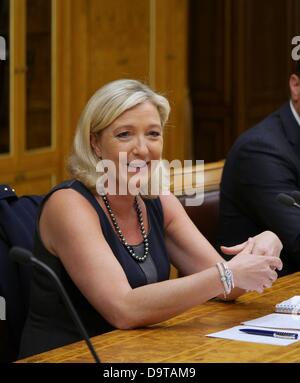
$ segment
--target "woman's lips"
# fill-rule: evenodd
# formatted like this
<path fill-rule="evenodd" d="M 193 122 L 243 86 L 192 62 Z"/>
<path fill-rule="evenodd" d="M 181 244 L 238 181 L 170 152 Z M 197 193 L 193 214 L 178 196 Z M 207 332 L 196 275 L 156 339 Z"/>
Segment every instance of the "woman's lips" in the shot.
<path fill-rule="evenodd" d="M 133 171 L 138 172 L 142 169 L 146 168 L 149 165 L 150 161 L 146 162 L 147 161 L 136 160 L 134 160 L 127 164 L 128 168 L 128 169 Z"/>

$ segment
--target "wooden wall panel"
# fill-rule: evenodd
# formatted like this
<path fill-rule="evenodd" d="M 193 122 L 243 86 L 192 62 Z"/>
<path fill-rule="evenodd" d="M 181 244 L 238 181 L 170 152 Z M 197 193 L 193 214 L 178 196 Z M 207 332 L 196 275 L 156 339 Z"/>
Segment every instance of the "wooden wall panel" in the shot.
<path fill-rule="evenodd" d="M 236 23 L 236 44 L 232 55 L 236 58 L 233 73 L 237 73 L 237 79 L 234 90 L 235 96 L 234 104 L 235 116 L 233 127 L 233 139 L 275 110 L 289 98 L 288 81 L 291 65 L 291 38 L 296 33 L 300 20 L 300 13 L 297 17 L 298 23 L 295 19 L 297 0 L 267 0 L 263 2 L 256 0 L 245 0 L 247 1 L 234 3 L 234 18 L 240 19 Z"/>
<path fill-rule="evenodd" d="M 122 78 L 134 78 L 143 81 L 149 82 L 149 1 L 131 0 L 130 2 L 121 0 L 88 0 L 88 28 L 87 32 L 88 36 L 88 90 L 90 94 L 107 82 Z"/>
<path fill-rule="evenodd" d="M 75 0 L 66 0 L 57 2 L 57 7 L 62 16 L 59 20 L 56 21 L 56 28 L 57 32 L 55 36 L 55 53 L 59 59 L 59 68 L 56 73 L 55 93 L 61 95 L 53 100 L 57 116 L 58 126 L 56 133 L 55 142 L 58 147 L 60 156 L 60 163 L 57 181 L 58 182 L 68 177 L 66 169 L 66 161 L 69 153 L 70 143 L 73 136 L 73 131 L 71 107 L 71 97 L 72 93 L 71 82 L 72 75 L 71 66 L 71 12 L 71 2 Z"/>
<path fill-rule="evenodd" d="M 69 11 L 71 15 L 69 27 L 70 29 L 70 66 L 69 66 L 71 74 L 69 87 L 70 89 L 70 124 L 64 133 L 66 137 L 65 142 L 67 143 L 64 148 L 64 156 L 66 161 L 70 151 L 74 132 L 81 112 L 88 98 L 88 56 L 90 53 L 88 50 L 88 27 L 87 10 L 88 2 L 81 0 L 71 0 Z"/>
<path fill-rule="evenodd" d="M 289 98 L 288 81 L 291 65 L 291 37 L 300 33 L 299 28 L 300 23 L 299 0 L 190 0 L 190 29 L 189 66 L 190 71 L 189 82 L 191 93 L 193 117 L 193 134 L 195 157 L 209 162 L 218 160 L 225 157 L 229 149 L 237 137 L 244 131 L 249 128 L 275 110 Z"/>
<path fill-rule="evenodd" d="M 150 84 L 153 88 L 167 96 L 171 104 L 172 110 L 170 121 L 165 133 L 164 157 L 168 159 L 189 159 L 191 150 L 189 146 L 191 142 L 190 131 L 189 97 L 187 83 L 187 20 L 188 0 L 110 0 L 71 0 L 70 5 L 70 44 L 71 48 L 70 59 L 70 110 L 71 114 L 69 129 L 64 133 L 64 155 L 65 161 L 69 154 L 75 128 L 82 109 L 90 96 L 100 87 L 110 81 L 121 78 L 135 78 Z"/>
<path fill-rule="evenodd" d="M 62 167 L 62 178 L 66 178 L 65 163 L 70 151 L 73 135 L 80 113 L 91 94 L 104 83 L 118 78 L 133 77 L 150 83 L 152 87 L 165 94 L 170 101 L 172 110 L 170 121 L 165 132 L 164 157 L 168 159 L 190 159 L 193 148 L 195 159 L 203 159 L 207 162 L 215 161 L 225 157 L 235 138 L 242 132 L 264 117 L 288 98 L 287 83 L 290 65 L 291 37 L 300 34 L 300 0 L 294 0 L 66 0 L 54 0 L 56 10 L 53 59 L 56 64 L 53 99 L 56 130 L 54 140 L 56 144 L 50 154 L 38 153 L 30 158 L 24 151 L 24 134 L 22 130 L 24 111 L 23 98 L 25 65 L 22 52 L 24 48 L 24 21 L 20 18 L 25 0 L 14 0 L 12 39 L 11 92 L 12 112 L 11 116 L 12 126 L 11 136 L 14 143 L 11 154 L 0 160 L 0 168 L 3 172 L 30 171 L 39 167 Z"/>
<path fill-rule="evenodd" d="M 231 90 L 232 86 L 231 67 L 231 1 L 209 0 L 191 0 L 189 12 L 189 83 L 192 103 L 193 125 L 193 146 L 195 159 L 203 159 L 207 162 L 222 159 L 230 146 L 230 130 L 228 131 L 228 120 L 232 114 L 232 103 Z"/>
<path fill-rule="evenodd" d="M 192 75 L 190 86 L 192 92 L 202 104 L 213 105 L 217 102 L 222 103 L 224 98 L 223 73 L 223 59 L 225 52 L 223 33 L 225 27 L 224 22 L 224 9 L 225 3 L 215 0 L 206 0 L 202 1 L 192 1 L 190 11 L 190 44 L 191 48 L 189 58 L 189 65 Z"/>
<path fill-rule="evenodd" d="M 155 30 L 155 49 L 153 53 L 155 62 L 155 80 L 151 85 L 166 96 L 170 102 L 171 108 L 171 113 L 169 122 L 165 129 L 164 152 L 164 158 L 171 160 L 176 159 L 183 160 L 192 158 L 191 141 L 191 119 L 189 91 L 187 82 L 188 66 L 187 54 L 188 50 L 187 46 L 188 42 L 188 0 L 156 0 L 155 5 L 155 18 L 152 23 Z"/>
<path fill-rule="evenodd" d="M 289 40 L 287 37 L 287 25 L 288 19 L 286 1 L 278 0 L 266 0 L 262 2 L 259 0 L 246 1 L 245 7 L 246 17 L 246 34 L 245 38 L 246 46 L 246 59 L 245 76 L 247 80 L 248 90 L 248 105 L 257 108 L 267 99 L 281 102 L 286 93 L 282 91 L 286 88 L 287 73 L 289 58 L 283 54 L 276 54 L 275 46 L 282 47 L 289 46 Z"/>

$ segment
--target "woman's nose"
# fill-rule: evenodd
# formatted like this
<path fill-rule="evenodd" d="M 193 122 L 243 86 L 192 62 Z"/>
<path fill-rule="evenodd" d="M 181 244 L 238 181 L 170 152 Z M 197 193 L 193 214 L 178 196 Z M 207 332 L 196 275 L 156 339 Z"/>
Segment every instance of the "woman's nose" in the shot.
<path fill-rule="evenodd" d="M 144 137 L 138 137 L 135 143 L 134 148 L 133 150 L 134 154 L 139 154 L 137 155 L 143 156 L 147 154 L 148 154 L 149 150 L 148 148 L 147 141 Z"/>

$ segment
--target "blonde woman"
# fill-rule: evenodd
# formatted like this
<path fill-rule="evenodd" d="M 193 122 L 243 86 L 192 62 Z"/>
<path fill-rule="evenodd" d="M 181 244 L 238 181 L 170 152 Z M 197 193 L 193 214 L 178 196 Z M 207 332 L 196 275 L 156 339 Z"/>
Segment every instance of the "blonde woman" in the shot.
<path fill-rule="evenodd" d="M 265 287 L 270 287 L 277 277 L 276 268 L 281 269 L 282 265 L 278 256 L 281 249 L 281 243 L 275 235 L 269 232 L 251 239 L 234 252 L 240 252 L 227 264 L 196 228 L 175 196 L 171 194 L 148 198 L 128 193 L 97 193 L 97 182 L 99 175 L 96 170 L 99 161 L 109 161 L 116 165 L 115 180 L 117 190 L 121 180 L 127 179 L 128 184 L 136 174 L 150 168 L 153 161 L 159 161 L 162 155 L 164 126 L 170 110 L 168 100 L 136 80 L 120 80 L 108 84 L 97 91 L 89 101 L 82 113 L 75 136 L 73 153 L 70 159 L 70 170 L 74 179 L 59 185 L 46 196 L 40 211 L 36 241 L 35 255 L 54 269 L 60 277 L 91 336 L 115 329 L 131 329 L 164 321 L 214 297 L 233 299 L 247 290 L 263 291 Z M 24 357 L 79 340 L 79 336 L 55 288 L 40 271 L 34 270 L 30 310 L 23 333 L 20 356 Z M 174 265 L 183 277 L 169 280 L 170 263 Z M 119 161 L 120 153 L 126 154 L 128 161 L 125 167 L 120 168 Z M 260 244 L 264 244 L 264 255 L 256 254 Z"/>

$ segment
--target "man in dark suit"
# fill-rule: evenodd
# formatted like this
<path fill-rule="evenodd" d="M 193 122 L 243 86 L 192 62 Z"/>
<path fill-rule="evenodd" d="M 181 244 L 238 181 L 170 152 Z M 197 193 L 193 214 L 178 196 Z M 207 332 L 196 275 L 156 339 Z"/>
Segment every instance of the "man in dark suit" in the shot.
<path fill-rule="evenodd" d="M 217 246 L 224 245 L 229 246 L 242 242 L 264 230 L 270 230 L 277 234 L 283 244 L 283 249 L 281 255 L 284 267 L 281 275 L 300 270 L 300 209 L 285 206 L 276 200 L 279 193 L 290 193 L 296 190 L 300 190 L 300 60 L 295 64 L 295 69 L 289 80 L 291 99 L 286 104 L 251 129 L 248 130 L 239 137 L 231 149 L 225 162 L 220 191 L 220 223 L 217 241 Z M 227 249 L 222 248 L 224 254 L 235 254 L 237 248 Z"/>

